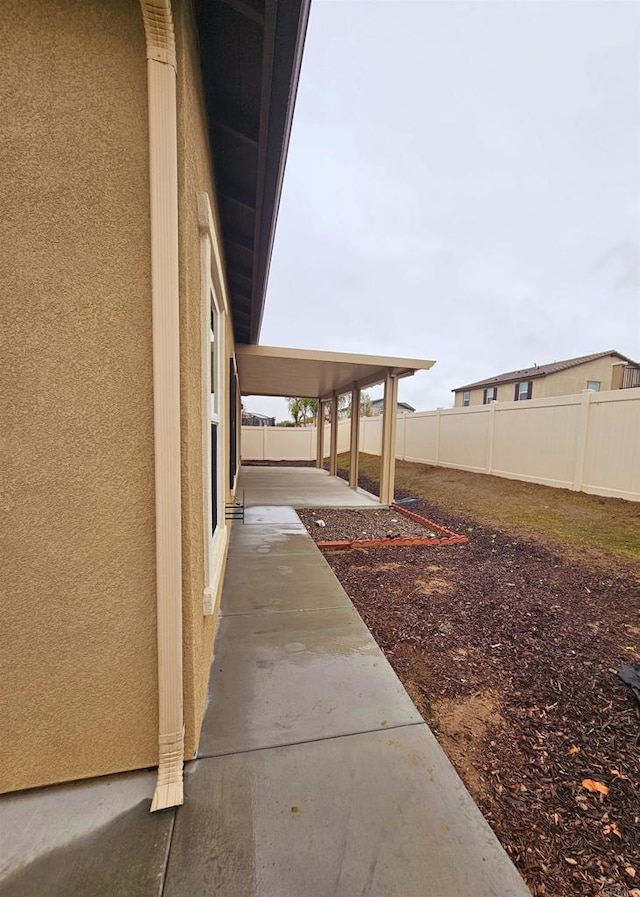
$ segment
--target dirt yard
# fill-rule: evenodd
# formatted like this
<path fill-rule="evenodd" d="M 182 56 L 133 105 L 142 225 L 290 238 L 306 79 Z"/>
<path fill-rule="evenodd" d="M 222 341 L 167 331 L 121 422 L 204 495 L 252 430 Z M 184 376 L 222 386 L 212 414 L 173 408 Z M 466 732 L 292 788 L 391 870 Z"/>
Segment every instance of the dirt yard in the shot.
<path fill-rule="evenodd" d="M 409 471 L 410 489 L 404 488 L 402 470 L 398 470 L 398 495 L 422 498 L 411 509 L 471 539 L 468 545 L 409 548 L 384 547 L 327 554 L 328 560 L 501 841 L 537 897 L 640 897 L 640 713 L 629 689 L 614 675 L 622 662 L 640 662 L 640 507 L 528 485 L 516 483 L 479 476 L 446 471 L 446 484 L 430 478 L 439 501 L 427 500 L 420 484 L 429 482 L 429 473 Z M 490 524 L 496 489 L 503 495 L 497 523 Z M 377 481 L 364 473 L 362 487 L 376 492 Z M 442 502 L 442 494 L 454 495 L 453 510 Z"/>

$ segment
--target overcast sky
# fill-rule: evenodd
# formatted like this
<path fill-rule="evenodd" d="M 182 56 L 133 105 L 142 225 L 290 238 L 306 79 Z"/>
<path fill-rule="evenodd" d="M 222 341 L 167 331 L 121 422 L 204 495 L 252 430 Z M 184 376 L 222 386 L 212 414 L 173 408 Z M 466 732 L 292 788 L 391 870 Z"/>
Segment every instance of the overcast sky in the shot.
<path fill-rule="evenodd" d="M 260 343 L 436 359 L 435 368 L 400 382 L 400 398 L 423 410 L 452 405 L 451 388 L 497 373 L 613 348 L 640 361 L 640 5 L 632 0 L 492 0 L 421 2 L 331 2 L 313 0 L 285 178 Z M 251 398 L 244 401 L 249 409 L 286 417 L 283 400 Z"/>

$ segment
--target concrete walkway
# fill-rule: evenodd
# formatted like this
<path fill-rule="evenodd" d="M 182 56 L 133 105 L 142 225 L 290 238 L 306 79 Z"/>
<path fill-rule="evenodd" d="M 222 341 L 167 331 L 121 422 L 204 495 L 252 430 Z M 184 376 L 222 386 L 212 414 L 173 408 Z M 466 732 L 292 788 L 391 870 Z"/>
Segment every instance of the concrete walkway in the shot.
<path fill-rule="evenodd" d="M 188 766 L 185 785 L 186 803 L 177 813 L 163 897 L 352 897 L 356 895 L 416 897 L 524 897 L 528 891 L 340 585 L 291 508 L 254 508 L 246 524 L 233 530 L 214 662 L 198 760 Z"/>
<path fill-rule="evenodd" d="M 142 772 L 11 795 L 0 799 L 0 896 L 9 897 L 286 897 L 524 897 L 529 893 L 335 577 L 290 507 L 251 507 L 245 525 L 234 524 L 199 758 L 186 766 L 184 807 L 151 815 L 148 811 L 155 775 Z"/>
<path fill-rule="evenodd" d="M 238 495 L 245 493 L 246 506 L 335 507 L 356 507 L 379 506 L 378 498 L 361 489 L 352 490 L 346 481 L 339 477 L 330 476 L 326 470 L 316 468 L 256 466 L 258 467 L 242 467 L 238 487 Z"/>

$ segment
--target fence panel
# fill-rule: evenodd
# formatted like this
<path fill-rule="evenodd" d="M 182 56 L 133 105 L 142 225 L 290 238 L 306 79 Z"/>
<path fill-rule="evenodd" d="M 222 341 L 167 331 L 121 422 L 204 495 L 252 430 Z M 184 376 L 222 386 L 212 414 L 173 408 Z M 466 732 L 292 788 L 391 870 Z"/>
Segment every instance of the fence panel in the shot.
<path fill-rule="evenodd" d="M 397 423 L 396 456 L 410 461 L 474 471 L 640 502 L 640 387 L 596 393 L 586 392 L 575 395 L 426 412 L 400 416 Z M 316 428 L 258 428 L 242 427 L 242 458 L 246 460 L 314 460 L 316 448 Z M 381 416 L 361 420 L 360 451 L 380 455 L 382 428 Z M 343 453 L 349 449 L 351 421 L 343 420 L 338 423 L 338 450 Z M 329 429 L 325 429 L 324 457 L 329 455 Z"/>
<path fill-rule="evenodd" d="M 582 412 L 582 400 L 580 395 L 567 397 L 543 399 L 524 402 L 495 403 L 492 407 L 494 419 L 491 463 L 487 471 L 496 475 L 558 487 L 573 488 Z"/>
<path fill-rule="evenodd" d="M 477 472 L 487 472 L 489 456 L 488 438 L 490 419 L 484 408 L 479 409 L 471 408 L 443 410 L 440 415 L 439 451 L 438 464 Z"/>
<path fill-rule="evenodd" d="M 382 416 L 367 418 L 362 418 L 361 422 L 360 439 L 360 450 L 365 453 L 374 454 L 380 454 L 382 437 Z"/>
<path fill-rule="evenodd" d="M 589 413 L 588 432 L 585 449 L 583 480 L 583 490 L 594 494 L 623 498 L 629 500 L 640 501 L 640 388 L 619 390 L 614 393 L 599 393 L 592 396 Z"/>
<path fill-rule="evenodd" d="M 241 426 L 241 433 L 240 449 L 242 460 L 265 460 L 263 431 L 269 428 L 264 427 L 257 427 Z"/>
<path fill-rule="evenodd" d="M 439 412 L 433 411 L 406 415 L 404 425 L 405 430 L 404 447 L 404 460 L 413 461 L 421 461 L 425 463 L 436 464 L 438 457 L 438 448 Z"/>

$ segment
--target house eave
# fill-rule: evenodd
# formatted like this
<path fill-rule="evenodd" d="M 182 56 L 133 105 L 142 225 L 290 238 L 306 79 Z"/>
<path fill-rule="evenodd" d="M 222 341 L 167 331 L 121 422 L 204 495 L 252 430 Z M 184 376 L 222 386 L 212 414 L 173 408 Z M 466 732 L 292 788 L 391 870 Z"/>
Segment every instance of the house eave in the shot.
<path fill-rule="evenodd" d="M 225 267 L 236 343 L 256 343 L 259 338 L 278 211 L 309 12 L 310 0 L 250 0 L 196 0 L 196 17 L 205 100 L 216 187 L 218 216 L 221 228 Z"/>

